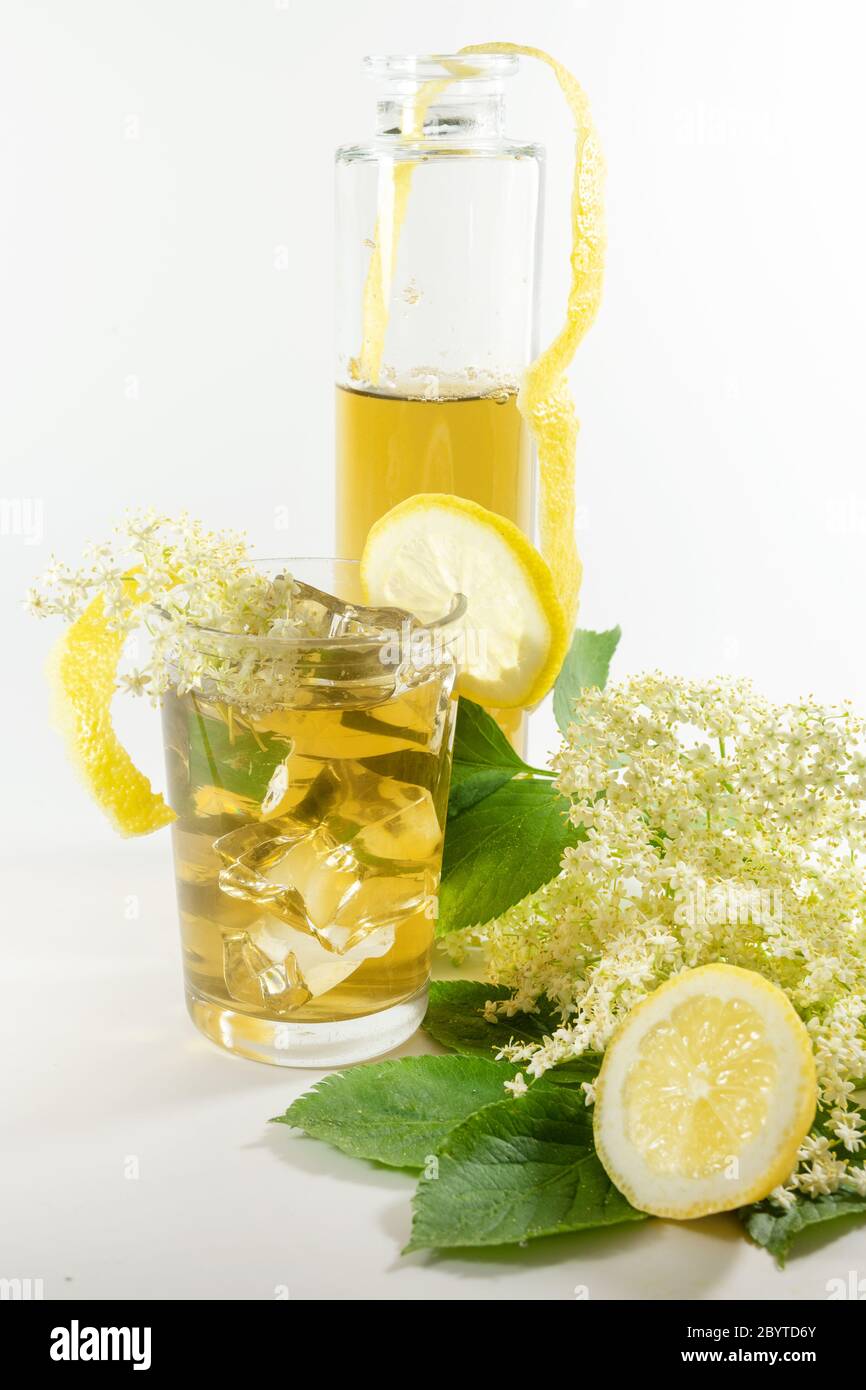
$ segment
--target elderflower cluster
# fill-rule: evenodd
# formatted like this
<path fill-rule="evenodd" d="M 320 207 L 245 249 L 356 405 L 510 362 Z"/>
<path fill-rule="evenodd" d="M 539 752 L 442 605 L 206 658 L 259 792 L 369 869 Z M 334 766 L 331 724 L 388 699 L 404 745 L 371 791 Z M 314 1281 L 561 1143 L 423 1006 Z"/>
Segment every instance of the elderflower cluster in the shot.
<path fill-rule="evenodd" d="M 587 836 L 565 852 L 560 875 L 483 930 L 491 979 L 514 989 L 513 999 L 491 1007 L 504 1014 L 532 1008 L 544 993 L 561 1009 L 563 1024 L 541 1045 L 512 1046 L 504 1051 L 534 1076 L 577 1054 L 603 1051 L 619 1021 L 654 988 L 682 969 L 719 961 L 758 971 L 786 991 L 811 1034 L 819 1082 L 820 1130 L 806 1140 L 792 1181 L 773 1195 L 782 1207 L 798 1192 L 813 1196 L 847 1187 L 866 1193 L 863 1121 L 851 1095 L 866 1076 L 866 759 L 863 752 L 866 726 L 848 707 L 824 708 L 811 699 L 785 706 L 771 704 L 740 679 L 701 683 L 650 674 L 600 691 L 584 691 L 555 766 L 558 789 L 571 800 L 570 818 Z"/>
<path fill-rule="evenodd" d="M 317 591 L 297 583 L 289 574 L 268 574 L 252 561 L 244 535 L 231 531 L 211 532 L 184 514 L 176 521 L 149 511 L 130 514 L 108 542 L 87 548 L 81 568 L 73 569 L 54 558 L 40 583 L 26 595 L 30 611 L 38 617 L 58 616 L 72 624 L 95 602 L 100 602 L 108 627 L 125 641 L 134 635 L 147 650 L 147 660 L 119 677 L 120 688 L 157 700 L 168 691 L 210 693 L 245 710 L 261 703 L 272 706 L 292 688 L 294 661 L 290 648 L 278 645 L 284 638 L 329 636 L 337 600 L 328 608 Z M 270 647 L 259 639 L 276 639 Z"/>

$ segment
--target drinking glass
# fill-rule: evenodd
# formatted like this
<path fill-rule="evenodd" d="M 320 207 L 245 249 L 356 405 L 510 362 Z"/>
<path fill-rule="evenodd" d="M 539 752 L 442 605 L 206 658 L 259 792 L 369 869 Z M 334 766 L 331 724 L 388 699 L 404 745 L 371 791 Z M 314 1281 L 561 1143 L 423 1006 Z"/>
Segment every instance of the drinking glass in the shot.
<path fill-rule="evenodd" d="M 213 1042 L 244 1057 L 286 1066 L 333 1067 L 387 1052 L 412 1034 L 425 1013 L 440 871 L 454 722 L 452 638 L 462 599 L 442 621 L 424 628 L 398 612 L 383 611 L 372 635 L 350 619 L 359 594 L 358 564 L 336 560 L 287 560 L 272 567 L 310 585 L 334 613 L 332 637 L 254 637 L 198 628 L 193 636 L 204 663 L 231 650 L 253 672 L 267 662 L 270 692 L 282 685 L 283 694 L 262 704 L 253 688 L 230 699 L 216 687 L 163 698 L 163 725 L 170 798 L 178 817 L 172 828 L 187 1001 L 193 1023 Z"/>

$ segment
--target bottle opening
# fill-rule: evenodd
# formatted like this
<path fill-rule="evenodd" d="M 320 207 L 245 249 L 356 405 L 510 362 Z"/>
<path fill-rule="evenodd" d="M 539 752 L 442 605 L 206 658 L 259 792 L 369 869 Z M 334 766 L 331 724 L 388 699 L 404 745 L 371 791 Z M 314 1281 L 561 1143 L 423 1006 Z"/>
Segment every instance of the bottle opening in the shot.
<path fill-rule="evenodd" d="M 456 84 L 500 81 L 517 73 L 519 60 L 516 56 L 508 54 L 436 54 L 421 55 L 404 54 L 400 55 L 369 55 L 363 59 L 363 70 L 366 75 L 378 80 L 412 83 L 416 84 L 432 80 L 451 80 Z"/>
<path fill-rule="evenodd" d="M 504 114 L 503 79 L 517 72 L 518 60 L 510 54 L 439 54 L 435 55 L 374 55 L 363 59 L 363 72 L 380 83 L 382 89 L 378 102 L 378 135 L 420 140 L 460 139 L 473 140 L 499 137 L 502 132 Z"/>

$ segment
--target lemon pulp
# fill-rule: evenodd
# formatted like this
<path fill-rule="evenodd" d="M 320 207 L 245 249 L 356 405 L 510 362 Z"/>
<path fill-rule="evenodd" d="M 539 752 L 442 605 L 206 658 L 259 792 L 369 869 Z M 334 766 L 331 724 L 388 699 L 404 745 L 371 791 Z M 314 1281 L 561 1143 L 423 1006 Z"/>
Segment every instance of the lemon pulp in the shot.
<path fill-rule="evenodd" d="M 739 999 L 722 1000 L 713 997 L 690 1000 L 675 1008 L 664 1022 L 657 1023 L 644 1038 L 640 1056 L 631 1069 L 624 1088 L 628 1137 L 654 1172 L 701 1177 L 723 1170 L 731 1157 L 756 1136 L 767 1119 L 770 1095 L 778 1077 L 778 1061 L 753 1007 Z"/>

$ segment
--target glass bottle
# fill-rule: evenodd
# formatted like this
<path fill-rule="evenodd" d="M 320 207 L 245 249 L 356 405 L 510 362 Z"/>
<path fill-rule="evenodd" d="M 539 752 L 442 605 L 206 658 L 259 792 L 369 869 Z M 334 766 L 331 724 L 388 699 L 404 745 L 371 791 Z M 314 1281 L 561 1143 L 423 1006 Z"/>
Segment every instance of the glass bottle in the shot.
<path fill-rule="evenodd" d="M 517 58 L 497 55 L 367 57 L 364 70 L 379 84 L 376 132 L 367 142 L 340 147 L 336 156 L 337 267 L 336 494 L 337 554 L 357 559 L 371 524 L 394 504 L 418 492 L 449 492 L 468 497 L 513 520 L 531 536 L 534 506 L 533 449 L 515 401 L 519 380 L 535 352 L 542 209 L 542 152 L 537 145 L 511 139 L 504 134 L 504 83 L 517 71 Z"/>

